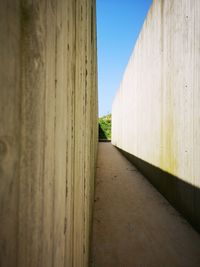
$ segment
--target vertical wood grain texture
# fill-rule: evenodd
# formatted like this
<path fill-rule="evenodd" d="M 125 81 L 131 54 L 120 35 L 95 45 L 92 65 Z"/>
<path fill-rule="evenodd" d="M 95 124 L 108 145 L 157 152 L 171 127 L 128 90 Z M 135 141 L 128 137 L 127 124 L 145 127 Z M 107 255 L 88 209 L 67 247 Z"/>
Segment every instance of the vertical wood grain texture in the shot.
<path fill-rule="evenodd" d="M 3 0 L 0 4 L 0 53 L 1 57 L 0 70 L 0 124 L 0 263 L 1 267 L 70 266 L 88 266 L 89 247 L 92 204 L 94 185 L 94 170 L 96 161 L 97 141 L 97 90 L 96 47 L 96 25 L 95 0 L 59 0 L 55 1 L 51 0 L 33 1 L 23 0 L 19 1 Z"/>
<path fill-rule="evenodd" d="M 20 69 L 21 65 L 20 60 L 20 23 L 19 19 L 20 17 L 19 4 L 17 0 L 15 1 L 9 0 L 7 1 L 0 1 L 0 124 L 1 122 L 0 129 L 0 266 L 12 267 L 16 265 L 18 254 L 17 248 L 18 224 L 18 206 L 19 196 L 18 192 L 19 182 L 19 171 L 20 135 L 20 100 L 21 96 L 20 83 Z"/>

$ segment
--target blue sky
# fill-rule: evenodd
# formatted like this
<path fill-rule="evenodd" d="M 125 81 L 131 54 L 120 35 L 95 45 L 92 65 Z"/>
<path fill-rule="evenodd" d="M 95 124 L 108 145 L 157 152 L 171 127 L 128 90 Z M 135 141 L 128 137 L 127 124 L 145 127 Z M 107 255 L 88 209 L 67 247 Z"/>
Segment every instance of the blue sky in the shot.
<path fill-rule="evenodd" d="M 136 41 L 146 16 L 152 1 L 153 0 L 96 0 L 97 8 L 97 37 L 98 59 L 98 80 L 99 102 L 99 116 L 105 115 L 111 112 L 112 101 L 118 88 L 130 56 L 133 50 Z"/>

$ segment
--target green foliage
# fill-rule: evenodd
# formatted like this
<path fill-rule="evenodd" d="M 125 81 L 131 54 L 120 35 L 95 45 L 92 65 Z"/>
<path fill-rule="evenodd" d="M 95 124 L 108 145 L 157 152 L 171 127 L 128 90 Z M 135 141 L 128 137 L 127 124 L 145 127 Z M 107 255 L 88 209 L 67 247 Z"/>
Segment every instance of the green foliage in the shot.
<path fill-rule="evenodd" d="M 111 114 L 109 114 L 100 118 L 99 119 L 99 138 L 102 139 L 106 139 L 111 140 Z"/>

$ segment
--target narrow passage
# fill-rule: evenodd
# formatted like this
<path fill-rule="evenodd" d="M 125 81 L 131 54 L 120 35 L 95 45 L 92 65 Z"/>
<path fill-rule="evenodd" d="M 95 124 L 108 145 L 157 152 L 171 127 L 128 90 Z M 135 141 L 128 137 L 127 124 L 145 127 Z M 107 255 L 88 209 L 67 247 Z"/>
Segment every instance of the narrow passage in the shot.
<path fill-rule="evenodd" d="M 91 267 L 133 267 L 137 266 L 146 267 L 187 267 L 200 266 L 200 236 L 189 224 L 146 179 L 137 170 L 118 150 L 109 143 L 99 143 L 99 150 L 96 181 L 96 189 L 93 220 L 93 229 L 91 263 Z"/>

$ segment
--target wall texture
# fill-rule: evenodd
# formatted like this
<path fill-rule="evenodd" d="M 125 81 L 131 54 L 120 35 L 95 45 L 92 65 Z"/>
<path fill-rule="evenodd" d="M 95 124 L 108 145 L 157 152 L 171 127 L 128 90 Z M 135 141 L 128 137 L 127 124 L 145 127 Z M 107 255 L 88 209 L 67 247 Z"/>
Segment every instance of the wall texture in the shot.
<path fill-rule="evenodd" d="M 91 209 L 93 194 L 93 183 L 97 144 L 97 93 L 96 70 L 96 33 L 95 0 L 89 0 L 41 0 L 1 0 L 0 5 L 0 143 L 0 267 L 70 266 L 88 266 Z"/>
<path fill-rule="evenodd" d="M 200 74 L 200 0 L 194 0 L 154 0 L 140 34 L 133 52 L 131 56 L 122 81 L 113 103 L 112 114 L 112 143 L 124 151 L 173 176 L 175 180 L 162 180 L 162 176 L 155 179 L 154 183 L 166 196 L 171 202 L 180 207 L 181 211 L 187 215 L 189 219 L 200 226 L 200 195 L 199 191 L 200 185 Z"/>

